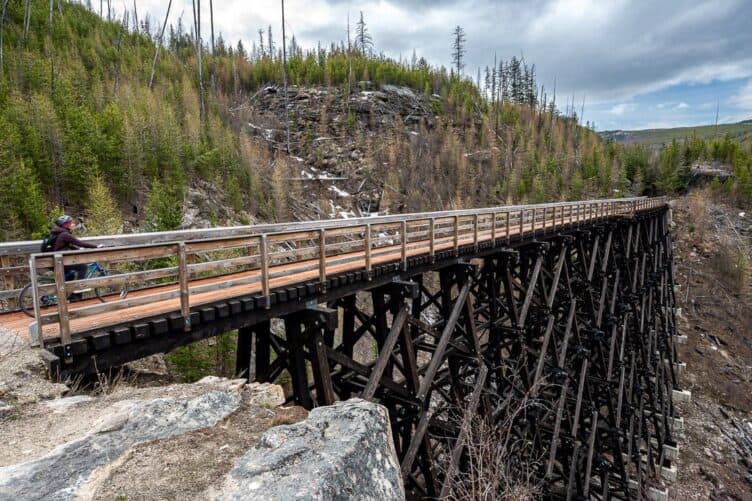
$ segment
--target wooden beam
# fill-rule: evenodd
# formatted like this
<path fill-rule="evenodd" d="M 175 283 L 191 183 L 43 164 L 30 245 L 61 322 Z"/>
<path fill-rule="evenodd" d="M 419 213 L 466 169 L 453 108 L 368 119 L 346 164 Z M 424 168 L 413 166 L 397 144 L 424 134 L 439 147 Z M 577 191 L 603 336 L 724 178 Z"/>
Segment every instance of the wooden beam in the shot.
<path fill-rule="evenodd" d="M 403 305 L 394 319 L 389 333 L 381 347 L 379 355 L 374 365 L 371 370 L 371 374 L 365 388 L 360 397 L 367 400 L 372 400 L 391 355 L 399 336 L 405 325 L 405 322 L 408 316 L 408 309 L 407 305 Z"/>

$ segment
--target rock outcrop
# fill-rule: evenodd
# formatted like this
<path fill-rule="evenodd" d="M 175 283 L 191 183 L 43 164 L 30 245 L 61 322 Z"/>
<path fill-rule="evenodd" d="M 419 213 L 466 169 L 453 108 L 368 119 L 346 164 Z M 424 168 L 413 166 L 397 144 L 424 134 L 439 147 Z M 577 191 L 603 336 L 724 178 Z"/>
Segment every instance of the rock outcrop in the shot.
<path fill-rule="evenodd" d="M 272 428 L 263 435 L 258 445 L 239 458 L 219 489 L 210 489 L 206 497 L 219 500 L 261 499 L 272 500 L 311 500 L 356 499 L 392 500 L 405 499 L 399 466 L 391 436 L 387 410 L 380 405 L 357 399 L 313 409 L 306 420 L 296 424 Z"/>
<path fill-rule="evenodd" d="M 356 399 L 307 412 L 299 407 L 284 407 L 285 396 L 281 386 L 209 376 L 196 383 L 138 388 L 124 383 L 113 386 L 112 392 L 96 396 L 78 395 L 12 407 L 13 416 L 0 416 L 0 429 L 4 430 L 0 444 L 0 500 L 221 499 L 404 499 L 404 493 L 386 409 L 380 405 Z"/>
<path fill-rule="evenodd" d="M 97 476 L 97 470 L 116 461 L 128 450 L 138 444 L 181 434 L 198 429 L 212 426 L 239 408 L 241 398 L 237 393 L 213 391 L 192 399 L 165 398 L 148 401 L 121 401 L 112 406 L 114 411 L 109 414 L 86 436 L 59 446 L 40 458 L 26 463 L 0 468 L 0 499 L 73 499 L 86 490 L 91 478 Z"/>

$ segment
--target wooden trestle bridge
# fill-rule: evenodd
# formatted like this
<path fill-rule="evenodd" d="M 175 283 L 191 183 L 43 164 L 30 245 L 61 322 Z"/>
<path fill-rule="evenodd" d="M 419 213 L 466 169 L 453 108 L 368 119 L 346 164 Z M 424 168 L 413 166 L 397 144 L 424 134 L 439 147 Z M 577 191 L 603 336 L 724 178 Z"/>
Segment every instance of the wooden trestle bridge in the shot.
<path fill-rule="evenodd" d="M 39 242 L 0 244 L 5 288 L 0 294 L 8 311 L 0 316 L 0 325 L 16 329 L 40 347 L 53 378 L 105 369 L 215 335 L 238 329 L 237 372 L 259 381 L 274 381 L 287 373 L 294 402 L 307 408 L 357 396 L 380 402 L 389 409 L 394 440 L 407 490 L 412 497 L 439 497 L 448 494 L 452 479 L 466 467 L 473 436 L 468 432 L 477 418 L 507 426 L 510 469 L 526 468 L 549 498 L 665 498 L 663 478 L 671 475 L 677 451 L 674 432 L 681 423 L 672 404 L 678 385 L 671 240 L 665 198 L 627 198 L 204 230 L 100 238 L 107 248 L 35 255 Z M 93 299 L 41 308 L 40 297 L 52 294 L 62 297 L 81 288 L 126 286 L 132 291 L 127 298 L 100 303 Z M 63 281 L 64 266 L 92 262 L 107 263 L 111 276 L 68 282 Z M 19 287 L 31 279 L 36 318 L 12 311 Z M 43 284 L 37 277 L 47 271 L 56 280 Z"/>

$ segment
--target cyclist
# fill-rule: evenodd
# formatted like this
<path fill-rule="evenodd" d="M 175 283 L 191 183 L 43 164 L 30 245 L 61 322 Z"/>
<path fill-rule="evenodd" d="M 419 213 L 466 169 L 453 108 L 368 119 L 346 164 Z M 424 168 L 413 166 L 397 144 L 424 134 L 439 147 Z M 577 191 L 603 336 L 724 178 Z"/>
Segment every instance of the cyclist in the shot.
<path fill-rule="evenodd" d="M 70 233 L 74 225 L 74 221 L 72 217 L 68 215 L 60 215 L 54 222 L 55 224 L 51 230 L 50 234 L 44 241 L 42 249 L 44 252 L 55 251 L 75 250 L 81 248 L 98 248 L 103 246 L 93 244 L 77 239 Z M 65 280 L 71 280 L 82 279 L 86 276 L 87 268 L 85 264 L 65 266 Z"/>

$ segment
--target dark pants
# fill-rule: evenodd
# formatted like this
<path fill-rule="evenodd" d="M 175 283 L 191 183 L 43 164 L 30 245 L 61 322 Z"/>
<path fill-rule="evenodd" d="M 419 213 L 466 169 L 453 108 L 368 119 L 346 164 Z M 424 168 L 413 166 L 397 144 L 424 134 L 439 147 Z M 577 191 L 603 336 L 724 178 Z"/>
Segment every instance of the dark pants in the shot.
<path fill-rule="evenodd" d="M 84 279 L 86 276 L 87 269 L 87 265 L 83 264 L 77 265 L 64 266 L 65 280 L 70 281 Z M 68 301 L 77 301 L 82 299 L 82 294 L 77 292 L 72 292 L 68 297 Z"/>
<path fill-rule="evenodd" d="M 87 265 L 83 264 L 77 265 L 69 265 L 64 267 L 65 276 L 65 280 L 68 281 L 84 279 L 86 276 L 87 269 Z"/>

